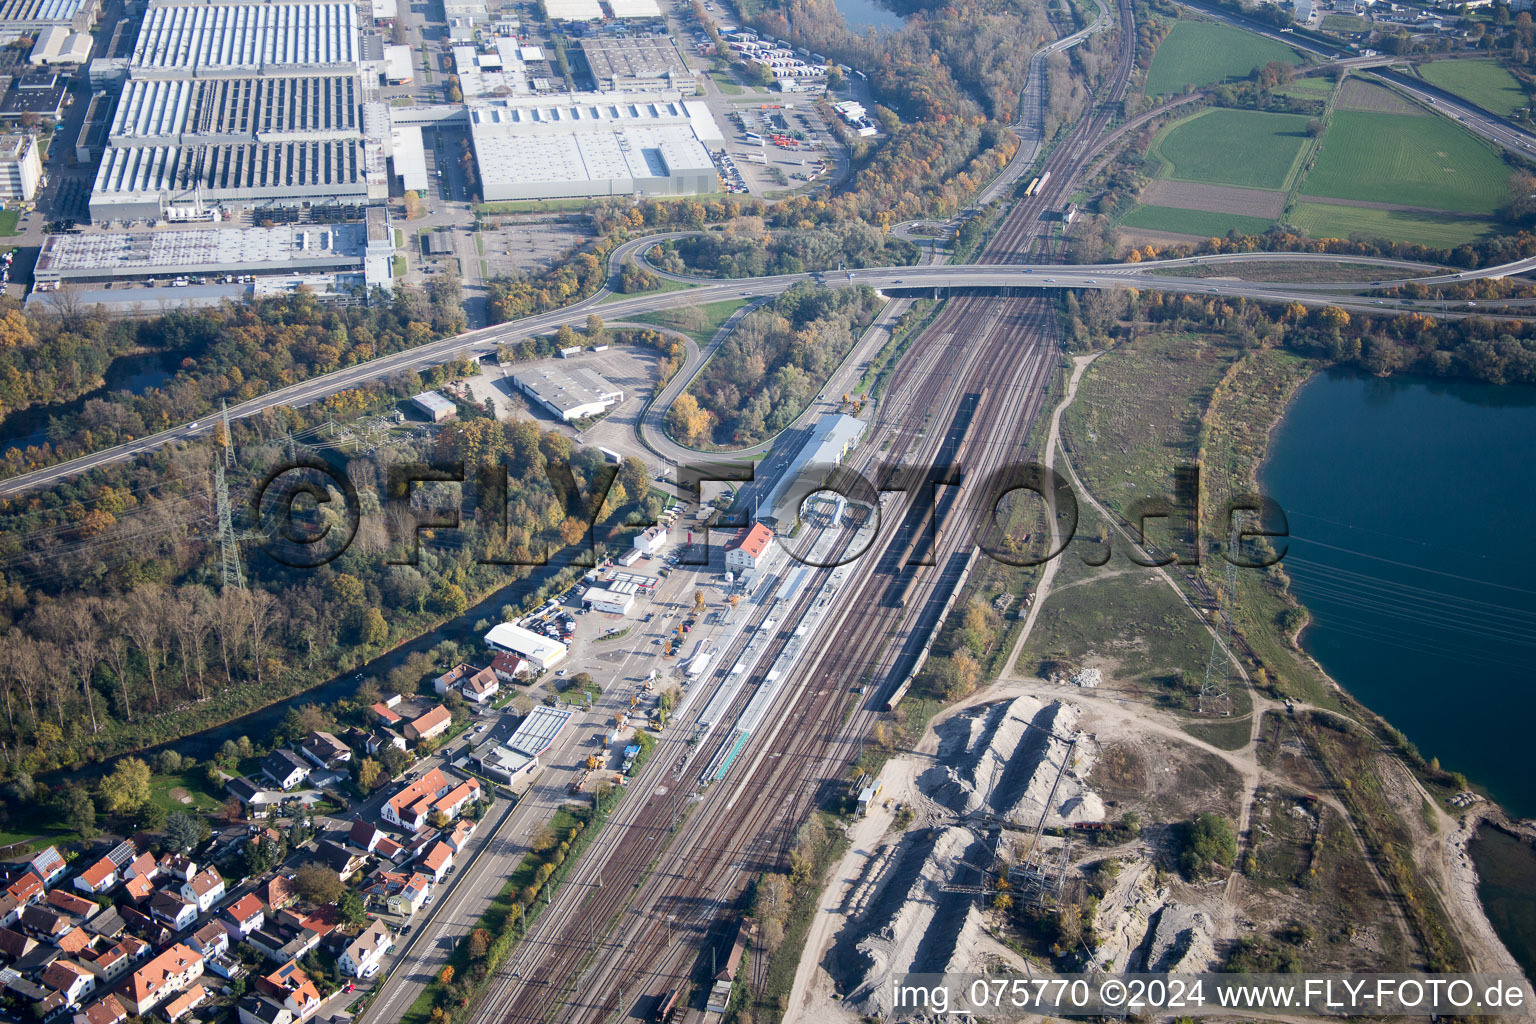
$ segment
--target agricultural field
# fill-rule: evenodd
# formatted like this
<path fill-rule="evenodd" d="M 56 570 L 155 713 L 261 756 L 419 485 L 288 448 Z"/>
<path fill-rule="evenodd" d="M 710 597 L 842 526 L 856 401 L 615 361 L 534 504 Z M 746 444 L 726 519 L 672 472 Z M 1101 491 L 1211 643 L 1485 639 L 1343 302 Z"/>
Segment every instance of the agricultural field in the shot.
<path fill-rule="evenodd" d="M 1420 76 L 1429 83 L 1474 103 L 1499 116 L 1509 116 L 1530 103 L 1526 90 L 1515 76 L 1494 60 L 1440 60 L 1422 64 L 1419 69 Z"/>
<path fill-rule="evenodd" d="M 1301 187 L 1305 195 L 1383 203 L 1473 214 L 1492 214 L 1506 197 L 1511 169 L 1493 149 L 1444 118 L 1341 110 L 1334 113 L 1314 169 Z"/>
<path fill-rule="evenodd" d="M 1210 22 L 1179 21 L 1158 48 L 1146 78 L 1145 91 L 1147 96 L 1169 95 L 1181 92 L 1188 85 L 1200 86 L 1248 76 L 1254 68 L 1275 61 L 1298 65 L 1303 62 L 1299 54 L 1279 42 L 1229 26 Z"/>
<path fill-rule="evenodd" d="M 1237 214 L 1152 205 L 1136 207 L 1120 221 L 1125 227 L 1209 238 L 1225 236 L 1228 232 L 1235 229 L 1241 234 L 1259 234 L 1273 225 L 1274 221 Z"/>
<path fill-rule="evenodd" d="M 1264 189 L 1285 189 L 1307 137 L 1306 129 L 1310 119 L 1304 116 L 1220 108 L 1210 108 L 1171 126 L 1155 138 L 1148 153 L 1164 162 L 1160 177 Z"/>
<path fill-rule="evenodd" d="M 1287 220 L 1313 237 L 1347 237 L 1360 233 L 1437 247 L 1450 247 L 1500 234 L 1499 224 L 1490 219 L 1459 214 L 1385 209 L 1322 203 L 1300 202 Z"/>

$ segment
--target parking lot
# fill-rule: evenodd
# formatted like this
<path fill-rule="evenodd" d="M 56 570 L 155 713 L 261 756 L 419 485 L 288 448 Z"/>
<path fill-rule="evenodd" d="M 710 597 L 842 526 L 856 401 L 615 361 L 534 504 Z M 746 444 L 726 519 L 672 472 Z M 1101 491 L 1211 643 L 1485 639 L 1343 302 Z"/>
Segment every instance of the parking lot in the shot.
<path fill-rule="evenodd" d="M 727 190 L 759 194 L 804 189 L 837 167 L 840 145 L 805 95 L 769 104 L 744 102 L 715 104 L 713 110 L 725 137 L 723 156 L 717 158 Z"/>

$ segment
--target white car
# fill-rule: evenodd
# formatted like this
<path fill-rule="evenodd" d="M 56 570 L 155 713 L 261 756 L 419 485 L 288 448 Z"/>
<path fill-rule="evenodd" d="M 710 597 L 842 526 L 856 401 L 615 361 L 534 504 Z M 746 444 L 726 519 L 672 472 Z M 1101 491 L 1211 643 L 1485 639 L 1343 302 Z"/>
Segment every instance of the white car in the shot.
<path fill-rule="evenodd" d="M 364 969 L 360 976 L 364 979 L 371 979 L 377 975 L 379 971 L 379 965 L 373 964 Z"/>

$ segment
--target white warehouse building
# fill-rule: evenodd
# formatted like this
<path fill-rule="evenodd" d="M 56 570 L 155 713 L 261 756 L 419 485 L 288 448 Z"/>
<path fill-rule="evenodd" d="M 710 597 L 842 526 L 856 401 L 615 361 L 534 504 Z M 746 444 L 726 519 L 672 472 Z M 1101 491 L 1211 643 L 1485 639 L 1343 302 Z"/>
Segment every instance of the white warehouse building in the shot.
<path fill-rule="evenodd" d="M 510 652 L 532 663 L 540 670 L 546 670 L 563 660 L 568 652 L 567 646 L 560 642 L 511 623 L 502 623 L 495 626 L 485 634 L 484 641 L 487 647 L 497 650 Z"/>
<path fill-rule="evenodd" d="M 585 367 L 563 368 L 556 365 L 542 368 L 521 370 L 511 376 L 514 385 L 548 411 L 564 422 L 581 419 L 599 414 L 623 401 L 624 393 L 592 369 Z"/>
<path fill-rule="evenodd" d="M 502 102 L 478 104 L 469 109 L 471 132 L 486 202 L 616 195 L 685 195 L 716 192 L 720 181 L 708 147 L 723 141 L 718 125 L 702 103 L 683 100 L 678 93 L 608 95 L 588 92 L 557 97 L 517 97 Z"/>

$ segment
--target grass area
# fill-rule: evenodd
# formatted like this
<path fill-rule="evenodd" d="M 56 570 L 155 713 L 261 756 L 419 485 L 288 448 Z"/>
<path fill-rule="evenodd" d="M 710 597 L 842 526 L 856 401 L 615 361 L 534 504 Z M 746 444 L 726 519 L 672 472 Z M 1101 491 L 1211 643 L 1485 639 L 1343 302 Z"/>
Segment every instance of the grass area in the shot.
<path fill-rule="evenodd" d="M 1249 744 L 1252 728 L 1252 716 L 1248 716 L 1187 722 L 1182 725 L 1184 731 L 1197 738 L 1225 750 L 1241 750 Z"/>
<path fill-rule="evenodd" d="M 151 801 L 168 812 L 183 811 L 189 812 L 214 810 L 222 806 L 223 798 L 209 794 L 206 788 L 203 769 L 172 775 L 155 774 L 151 780 Z"/>
<path fill-rule="evenodd" d="M 1399 241 L 1439 247 L 1450 247 L 1499 234 L 1499 226 L 1494 220 L 1471 216 L 1390 210 L 1304 202 L 1297 205 L 1288 220 L 1315 238 L 1337 237 L 1347 238 L 1356 233 L 1375 235 Z"/>
<path fill-rule="evenodd" d="M 1294 50 L 1276 41 L 1232 27 L 1212 22 L 1179 21 L 1158 48 L 1146 78 L 1145 93 L 1149 96 L 1168 95 L 1180 92 L 1188 85 L 1199 86 L 1247 76 L 1255 68 L 1273 61 L 1299 65 L 1303 60 Z"/>
<path fill-rule="evenodd" d="M 1436 86 L 1470 101 L 1493 113 L 1507 117 L 1531 103 L 1526 91 L 1517 78 L 1495 60 L 1445 60 L 1429 62 L 1419 66 L 1419 73 L 1422 78 Z"/>
<path fill-rule="evenodd" d="M 1306 129 L 1310 119 L 1304 116 L 1213 107 L 1177 123 L 1158 135 L 1149 149 L 1149 155 L 1164 162 L 1163 178 L 1266 189 L 1285 189 L 1307 136 Z"/>
<path fill-rule="evenodd" d="M 1303 194 L 1408 205 L 1476 214 L 1492 213 L 1507 196 L 1510 168 L 1492 148 L 1448 120 L 1432 117 L 1343 110 L 1334 113 L 1314 168 L 1301 187 Z"/>
<path fill-rule="evenodd" d="M 674 328 L 691 337 L 702 346 L 708 344 L 723 323 L 737 310 L 746 304 L 746 300 L 734 299 L 696 306 L 637 315 L 630 319 L 640 322 L 646 322 Z"/>
<path fill-rule="evenodd" d="M 19 226 L 21 211 L 14 209 L 8 209 L 0 212 L 0 236 L 12 236 L 21 234 Z"/>
<path fill-rule="evenodd" d="M 397 278 L 405 277 L 407 271 L 407 266 L 406 257 L 402 254 L 396 254 L 393 258 L 393 276 Z"/>
<path fill-rule="evenodd" d="M 744 94 L 745 89 L 739 84 L 726 72 L 720 70 L 710 71 L 709 76 L 716 84 L 722 93 L 732 96 Z"/>
<path fill-rule="evenodd" d="M 1366 19 L 1351 15 L 1333 14 L 1327 14 L 1321 24 L 1321 29 L 1326 32 L 1344 34 L 1364 33 L 1370 31 L 1370 24 Z"/>
<path fill-rule="evenodd" d="M 1234 229 L 1243 234 L 1259 234 L 1272 225 L 1275 221 L 1250 216 L 1158 206 L 1138 206 L 1122 219 L 1122 226 L 1151 230 L 1171 232 L 1203 237 L 1219 237 Z"/>
<path fill-rule="evenodd" d="M 1158 273 L 1167 276 L 1198 278 L 1235 277 L 1254 282 L 1299 283 L 1337 282 L 1343 280 L 1368 282 L 1388 276 L 1395 278 L 1428 275 L 1430 271 L 1413 272 L 1400 268 L 1387 268 L 1366 263 L 1341 263 L 1310 261 L 1285 262 L 1281 261 L 1243 261 L 1190 265 L 1163 270 Z"/>
<path fill-rule="evenodd" d="M 657 277 L 658 284 L 656 287 L 633 293 L 614 293 L 604 297 L 599 304 L 610 303 L 633 297 L 638 294 L 657 294 L 682 290 L 696 286 L 694 284 L 666 278 Z"/>
<path fill-rule="evenodd" d="M 1297 99 L 1316 100 L 1325 100 L 1333 87 L 1332 81 L 1323 76 L 1298 77 L 1286 85 L 1271 90 L 1273 94 Z"/>
<path fill-rule="evenodd" d="M 585 209 L 592 201 L 588 199 L 553 199 L 551 200 L 536 200 L 510 201 L 474 204 L 473 209 L 474 214 L 507 214 L 537 212 L 555 212 L 578 211 Z"/>

